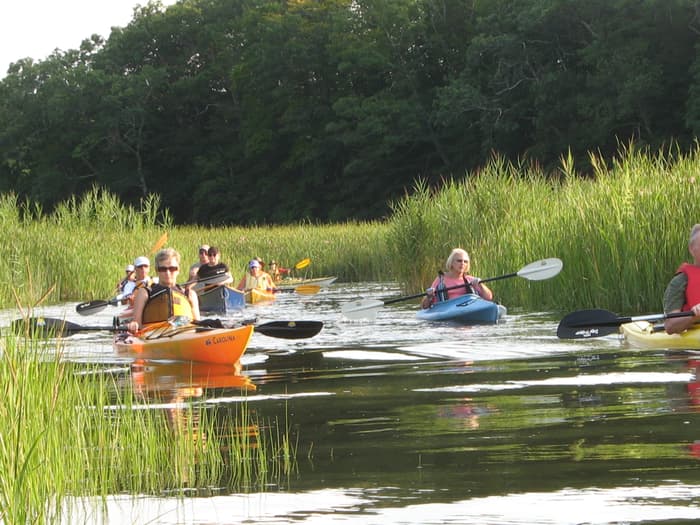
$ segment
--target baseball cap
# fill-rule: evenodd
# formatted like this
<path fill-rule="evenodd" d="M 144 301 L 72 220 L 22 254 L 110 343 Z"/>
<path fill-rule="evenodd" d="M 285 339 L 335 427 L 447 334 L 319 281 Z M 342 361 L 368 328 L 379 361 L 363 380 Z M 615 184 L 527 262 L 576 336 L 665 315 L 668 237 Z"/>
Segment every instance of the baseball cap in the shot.
<path fill-rule="evenodd" d="M 150 263 L 148 258 L 144 256 L 138 256 L 134 261 L 134 265 L 135 267 L 144 266 L 150 266 Z"/>
<path fill-rule="evenodd" d="M 126 266 L 125 271 L 129 273 L 133 272 L 135 269 L 134 265 L 130 264 Z"/>

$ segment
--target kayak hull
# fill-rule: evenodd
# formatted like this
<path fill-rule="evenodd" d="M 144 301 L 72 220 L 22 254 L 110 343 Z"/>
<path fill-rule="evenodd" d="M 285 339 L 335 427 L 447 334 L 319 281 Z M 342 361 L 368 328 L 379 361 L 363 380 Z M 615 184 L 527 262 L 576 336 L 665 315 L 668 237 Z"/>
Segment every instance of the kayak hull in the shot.
<path fill-rule="evenodd" d="M 620 332 L 624 340 L 629 344 L 635 347 L 642 348 L 687 349 L 700 349 L 700 327 L 690 329 L 681 334 L 667 334 L 664 330 L 658 331 L 654 331 L 654 324 L 647 321 L 635 321 L 637 322 L 625 323 L 620 326 Z"/>
<path fill-rule="evenodd" d="M 199 303 L 199 307 L 201 312 L 225 314 L 241 310 L 245 308 L 245 294 L 241 291 L 226 285 L 210 287 L 197 292 Z"/>
<path fill-rule="evenodd" d="M 249 304 L 269 303 L 275 300 L 275 293 L 270 291 L 257 289 L 253 289 L 245 292 L 245 302 Z"/>
<path fill-rule="evenodd" d="M 492 324 L 498 322 L 508 312 L 504 306 L 483 299 L 477 295 L 473 294 L 467 294 L 449 300 L 436 303 L 429 308 L 420 310 L 417 314 L 417 319 L 428 321 L 445 321 L 454 322 L 462 324 Z"/>
<path fill-rule="evenodd" d="M 321 287 L 325 287 L 329 286 L 334 283 L 338 278 L 334 276 L 330 276 L 328 277 L 323 277 L 306 279 L 300 278 L 293 278 L 283 279 L 277 283 L 278 286 L 287 288 L 290 287 L 296 287 L 302 285 L 316 285 Z"/>
<path fill-rule="evenodd" d="M 137 336 L 126 333 L 116 334 L 114 342 L 115 351 L 119 354 L 137 359 L 150 360 L 186 361 L 216 364 L 236 364 L 245 351 L 253 334 L 253 326 L 249 325 L 228 329 L 213 329 L 190 324 L 183 326 L 172 326 L 167 323 L 155 323 L 141 331 Z"/>

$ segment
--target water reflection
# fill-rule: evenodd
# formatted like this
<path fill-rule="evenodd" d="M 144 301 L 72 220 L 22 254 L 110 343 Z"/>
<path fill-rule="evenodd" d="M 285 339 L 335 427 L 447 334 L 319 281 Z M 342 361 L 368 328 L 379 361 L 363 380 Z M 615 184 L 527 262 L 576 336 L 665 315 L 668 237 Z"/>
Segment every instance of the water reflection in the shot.
<path fill-rule="evenodd" d="M 330 519 L 344 523 L 487 523 L 491 524 L 572 523 L 670 523 L 674 520 L 700 520 L 697 494 L 700 489 L 700 415 L 699 354 L 628 348 L 615 337 L 565 341 L 556 339 L 557 314 L 544 312 L 523 312 L 511 305 L 506 323 L 468 328 L 418 322 L 414 316 L 418 305 L 408 302 L 381 308 L 375 322 L 347 320 L 339 313 L 342 303 L 358 298 L 385 298 L 402 294 L 393 283 L 338 284 L 314 296 L 296 297 L 288 293 L 275 304 L 254 310 L 259 322 L 283 319 L 322 320 L 325 329 L 313 339 L 289 341 L 254 334 L 240 371 L 258 387 L 244 398 L 264 421 L 290 426 L 299 469 L 284 486 L 270 485 L 267 492 L 181 500 L 167 498 L 108 501 L 111 522 L 156 520 L 160 523 L 244 522 L 252 524 L 283 523 L 328 523 Z M 164 392 L 163 406 L 182 409 L 195 400 L 231 412 L 241 405 L 240 386 L 214 386 L 217 373 L 160 369 L 150 376 L 148 367 L 131 375 L 145 396 L 152 396 L 151 384 Z M 65 358 L 112 364 L 127 363 L 114 355 L 108 334 L 86 334 L 66 342 Z M 189 377 L 207 377 L 207 383 L 188 384 Z M 64 305 L 69 319 L 72 306 Z"/>

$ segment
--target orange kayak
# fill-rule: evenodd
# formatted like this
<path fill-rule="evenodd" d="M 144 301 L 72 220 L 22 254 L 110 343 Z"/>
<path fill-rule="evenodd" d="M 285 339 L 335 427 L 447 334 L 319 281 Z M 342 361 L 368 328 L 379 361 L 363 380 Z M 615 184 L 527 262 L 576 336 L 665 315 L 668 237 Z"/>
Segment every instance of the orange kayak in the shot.
<path fill-rule="evenodd" d="M 246 325 L 234 328 L 211 328 L 188 324 L 181 326 L 173 326 L 167 322 L 148 325 L 136 335 L 121 332 L 115 336 L 114 345 L 117 353 L 138 359 L 151 360 L 189 361 L 216 364 L 235 364 L 246 350 L 254 329 L 253 325 Z"/>

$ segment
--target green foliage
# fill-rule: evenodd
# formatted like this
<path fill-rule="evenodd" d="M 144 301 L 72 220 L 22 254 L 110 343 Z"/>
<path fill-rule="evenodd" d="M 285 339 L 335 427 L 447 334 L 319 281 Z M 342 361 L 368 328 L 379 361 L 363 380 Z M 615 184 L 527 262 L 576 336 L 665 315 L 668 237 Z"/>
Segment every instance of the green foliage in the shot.
<path fill-rule="evenodd" d="M 560 275 L 548 281 L 530 282 L 524 279 L 508 279 L 493 284 L 496 297 L 508 305 L 539 311 L 548 309 L 562 311 L 586 308 L 603 308 L 634 314 L 661 311 L 663 291 L 681 262 L 688 260 L 687 242 L 690 229 L 700 215 L 697 199 L 687 197 L 695 194 L 700 170 L 700 148 L 686 155 L 674 149 L 651 155 L 648 150 L 624 147 L 609 168 L 600 157 L 592 156 L 589 163 L 595 168 L 595 177 L 587 179 L 576 176 L 571 157 L 562 158 L 562 178 L 555 183 L 535 166 L 516 166 L 499 157 L 494 158 L 479 174 L 461 182 L 447 181 L 439 191 L 430 191 L 420 183 L 415 192 L 395 204 L 387 240 L 399 259 L 409 252 L 415 264 L 397 266 L 395 270 L 400 281 L 406 283 L 409 290 L 420 290 L 430 283 L 453 247 L 462 247 L 471 253 L 473 274 L 483 278 L 513 273 L 528 263 L 547 257 L 559 257 L 565 264 Z"/>
<path fill-rule="evenodd" d="M 348 0 L 284 2 L 273 0 L 186 0 L 166 8 L 156 1 L 136 9 L 130 25 L 115 29 L 106 40 L 98 36 L 85 40 L 78 50 L 57 51 L 42 61 L 17 61 L 0 84 L 0 192 L 14 192 L 47 210 L 98 185 L 134 207 L 151 193 L 159 194 L 177 223 L 210 225 L 294 223 L 305 220 L 338 222 L 384 218 L 391 203 L 420 180 L 429 187 L 440 187 L 441 180 L 480 169 L 494 153 L 510 162 L 536 164 L 547 177 L 555 173 L 560 155 L 570 152 L 581 173 L 590 173 L 589 151 L 610 163 L 620 144 L 633 140 L 656 149 L 672 141 L 687 153 L 698 128 L 698 31 L 693 26 L 695 6 L 684 0 L 556 0 L 476 2 L 472 0 Z"/>

